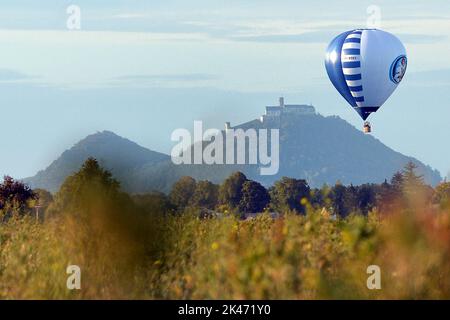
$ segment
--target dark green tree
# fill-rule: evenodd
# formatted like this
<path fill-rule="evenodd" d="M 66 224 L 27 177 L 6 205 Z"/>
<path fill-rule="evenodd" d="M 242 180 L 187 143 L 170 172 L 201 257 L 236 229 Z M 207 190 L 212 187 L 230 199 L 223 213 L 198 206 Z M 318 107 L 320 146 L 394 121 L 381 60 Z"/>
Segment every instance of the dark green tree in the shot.
<path fill-rule="evenodd" d="M 339 182 L 332 188 L 330 198 L 331 198 L 332 206 L 334 213 L 340 216 L 344 217 L 348 215 L 349 211 L 346 205 L 346 201 L 347 191 L 346 187 Z"/>
<path fill-rule="evenodd" d="M 359 191 L 360 187 L 355 187 L 352 183 L 349 187 L 345 187 L 343 198 L 343 203 L 345 214 L 347 214 L 353 212 L 357 212 L 361 211 L 359 204 Z"/>
<path fill-rule="evenodd" d="M 267 189 L 258 182 L 249 180 L 244 183 L 242 187 L 242 196 L 241 200 L 239 204 L 239 211 L 242 213 L 258 213 L 263 211 L 268 205 L 270 201 L 270 197 Z"/>
<path fill-rule="evenodd" d="M 179 209 L 183 209 L 188 206 L 194 194 L 196 187 L 196 182 L 193 178 L 188 176 L 184 176 L 177 181 L 173 186 L 171 191 L 169 195 L 169 198 L 173 205 Z"/>
<path fill-rule="evenodd" d="M 30 187 L 23 183 L 15 180 L 9 176 L 5 176 L 3 181 L 0 185 L 0 211 L 6 214 L 17 213 L 22 214 L 26 213 L 30 201 L 36 198 L 36 194 Z"/>
<path fill-rule="evenodd" d="M 391 179 L 391 187 L 392 192 L 395 192 L 398 197 L 403 191 L 404 182 L 404 178 L 402 172 L 396 172 Z"/>
<path fill-rule="evenodd" d="M 198 181 L 195 190 L 189 204 L 195 207 L 201 207 L 210 209 L 214 209 L 218 203 L 218 199 L 219 187 L 209 181 Z"/>
<path fill-rule="evenodd" d="M 247 181 L 247 177 L 243 173 L 239 172 L 235 172 L 226 179 L 221 185 L 219 191 L 219 200 L 220 204 L 227 205 L 229 208 L 234 209 L 238 208 L 239 205 L 242 198 L 242 190 L 243 184 Z"/>
<path fill-rule="evenodd" d="M 438 204 L 442 207 L 440 208 L 446 209 L 450 207 L 450 182 L 443 182 L 436 187 L 433 197 L 433 203 Z"/>
<path fill-rule="evenodd" d="M 153 193 L 148 193 L 136 195 L 132 195 L 132 199 L 136 205 L 139 209 L 139 211 L 144 213 L 147 215 L 158 215 L 156 214 L 162 215 L 166 214 L 174 210 L 175 208 L 170 201 L 167 195 L 163 193 L 159 192 L 151 192 Z"/>
<path fill-rule="evenodd" d="M 305 207 L 302 203 L 302 199 L 310 200 L 310 188 L 306 180 L 284 177 L 277 181 L 271 189 L 270 192 L 270 196 L 272 200 L 272 205 L 275 210 L 279 211 L 290 210 L 294 210 L 300 213 L 305 213 Z"/>
<path fill-rule="evenodd" d="M 412 162 L 408 162 L 405 166 L 402 172 L 403 180 L 403 194 L 405 198 L 409 203 L 413 202 L 417 204 L 419 200 L 424 204 L 425 202 L 429 200 L 430 193 L 430 189 L 426 185 L 422 175 L 417 174 L 417 165 Z"/>
<path fill-rule="evenodd" d="M 92 158 L 88 158 L 78 172 L 66 178 L 60 189 L 55 196 L 54 202 L 49 209 L 52 213 L 71 213 L 84 216 L 88 216 L 92 214 L 109 211 L 112 213 L 118 208 L 121 201 L 126 201 L 127 196 L 120 192 L 120 185 L 118 181 L 113 178 L 110 172 L 101 168 L 96 159 Z"/>
<path fill-rule="evenodd" d="M 398 192 L 397 195 L 393 185 L 391 185 L 386 179 L 379 187 L 376 196 L 376 205 L 380 212 L 385 213 L 389 212 L 392 208 L 396 199 L 398 198 L 399 194 Z"/>
<path fill-rule="evenodd" d="M 418 168 L 416 164 L 411 161 L 405 165 L 405 166 L 402 172 L 403 181 L 403 185 L 407 188 L 413 187 L 422 187 L 425 185 L 423 177 L 423 175 L 419 175 L 417 174 L 417 170 Z"/>
<path fill-rule="evenodd" d="M 311 190 L 311 197 L 310 201 L 313 206 L 317 209 L 325 208 L 329 206 L 330 204 L 330 196 L 331 188 L 327 185 L 325 184 L 319 189 L 316 188 Z"/>
<path fill-rule="evenodd" d="M 366 214 L 376 206 L 376 197 L 377 193 L 376 186 L 372 184 L 366 184 L 359 186 L 357 189 L 357 208 L 364 214 Z"/>

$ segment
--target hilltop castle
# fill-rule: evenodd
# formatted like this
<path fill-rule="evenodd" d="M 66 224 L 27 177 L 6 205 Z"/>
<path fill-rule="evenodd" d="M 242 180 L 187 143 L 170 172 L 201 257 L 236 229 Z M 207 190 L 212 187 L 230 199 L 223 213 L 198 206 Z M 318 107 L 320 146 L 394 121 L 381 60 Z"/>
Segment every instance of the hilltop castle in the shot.
<path fill-rule="evenodd" d="M 316 114 L 315 109 L 312 105 L 288 105 L 284 103 L 284 97 L 279 97 L 279 106 L 266 106 L 265 114 L 260 117 L 260 121 L 263 123 L 270 121 L 276 121 L 280 119 L 284 115 L 312 115 Z"/>
<path fill-rule="evenodd" d="M 287 116 L 299 116 L 297 115 L 306 116 L 315 115 L 316 113 L 315 108 L 311 105 L 288 105 L 284 103 L 284 97 L 279 97 L 279 106 L 266 106 L 265 114 L 261 116 L 259 120 L 261 124 L 270 124 L 275 126 L 279 125 L 282 117 Z M 246 127 L 250 124 L 256 125 L 255 124 L 258 120 L 255 120 L 248 123 L 238 126 L 239 127 Z M 232 129 L 230 122 L 225 122 L 225 130 Z"/>

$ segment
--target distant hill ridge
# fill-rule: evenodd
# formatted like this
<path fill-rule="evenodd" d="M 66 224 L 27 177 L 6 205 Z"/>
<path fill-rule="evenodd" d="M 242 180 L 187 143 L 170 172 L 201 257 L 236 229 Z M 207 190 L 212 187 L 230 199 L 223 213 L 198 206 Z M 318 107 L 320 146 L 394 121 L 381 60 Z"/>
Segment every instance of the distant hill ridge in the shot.
<path fill-rule="evenodd" d="M 87 137 L 65 152 L 46 169 L 37 173 L 34 177 L 23 179 L 34 188 L 43 188 L 53 192 L 57 191 L 66 177 L 77 171 L 85 160 L 91 156 L 95 158 L 120 181 L 124 190 L 135 193 L 154 191 L 168 192 L 174 182 L 184 175 L 219 183 L 234 171 L 241 170 L 250 178 L 269 186 L 283 176 L 307 179 L 311 185 L 319 187 L 325 183 L 334 184 L 338 181 L 345 184 L 381 183 L 386 179 L 390 179 L 395 172 L 401 170 L 408 161 L 416 163 L 420 172 L 429 184 L 435 185 L 442 180 L 439 172 L 411 157 L 406 156 L 391 149 L 370 135 L 365 135 L 345 121 L 336 116 L 326 117 L 314 113 L 282 115 L 276 122 L 253 120 L 232 128 L 272 128 L 276 127 L 280 129 L 280 170 L 276 176 L 260 176 L 257 166 L 231 165 L 174 165 L 168 155 L 150 150 L 108 131 L 99 132 Z"/>
<path fill-rule="evenodd" d="M 171 160 L 168 155 L 150 150 L 140 146 L 134 142 L 121 137 L 110 131 L 103 131 L 88 136 L 76 144 L 68 150 L 64 151 L 60 157 L 54 161 L 45 170 L 39 171 L 34 177 L 23 179 L 33 187 L 46 189 L 53 192 L 57 191 L 66 177 L 76 172 L 88 157 L 93 157 L 97 159 L 101 165 L 112 172 L 116 178 L 118 178 L 126 189 L 127 176 L 135 170 L 139 170 L 140 167 Z"/>

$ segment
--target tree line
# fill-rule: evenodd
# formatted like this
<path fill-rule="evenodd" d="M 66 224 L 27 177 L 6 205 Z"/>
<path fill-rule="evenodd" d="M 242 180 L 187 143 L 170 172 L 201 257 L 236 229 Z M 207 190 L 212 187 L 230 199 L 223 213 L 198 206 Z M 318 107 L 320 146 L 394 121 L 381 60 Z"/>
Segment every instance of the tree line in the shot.
<path fill-rule="evenodd" d="M 324 185 L 320 188 L 311 188 L 306 180 L 283 177 L 268 188 L 255 181 L 249 179 L 241 172 L 236 172 L 231 175 L 221 184 L 217 185 L 207 181 L 197 181 L 190 177 L 182 177 L 173 187 L 169 195 L 169 200 L 179 211 L 189 207 L 203 207 L 208 209 L 222 211 L 227 210 L 243 214 L 248 213 L 256 213 L 265 211 L 278 212 L 293 211 L 300 214 L 304 214 L 308 207 L 316 208 L 324 208 L 336 215 L 344 217 L 352 213 L 366 214 L 375 209 L 383 212 L 406 207 L 411 199 L 420 199 L 428 205 L 448 205 L 450 197 L 450 183 L 444 182 L 434 189 L 426 184 L 422 176 L 417 173 L 417 167 L 414 163 L 410 162 L 400 171 L 394 174 L 390 181 L 386 180 L 380 184 L 369 183 L 357 186 L 352 185 L 346 186 L 339 182 L 332 186 Z"/>
<path fill-rule="evenodd" d="M 375 209 L 380 212 L 388 212 L 398 209 L 403 209 L 414 202 L 421 201 L 421 205 L 440 206 L 448 207 L 450 202 L 450 183 L 444 182 L 433 189 L 425 183 L 422 176 L 418 175 L 416 165 L 410 161 L 403 170 L 395 173 L 391 179 L 380 184 L 344 185 L 338 182 L 334 186 L 325 185 L 320 188 L 311 188 L 306 180 L 284 177 L 268 188 L 248 178 L 241 172 L 233 173 L 219 185 L 208 181 L 199 181 L 187 176 L 180 178 L 173 186 L 169 195 L 157 192 L 137 195 L 128 195 L 120 191 L 120 185 L 109 172 L 101 168 L 96 159 L 90 158 L 83 165 L 79 172 L 69 176 L 55 195 L 40 189 L 33 190 L 25 184 L 6 176 L 0 186 L 0 212 L 3 219 L 15 213 L 22 215 L 33 214 L 37 207 L 51 214 L 57 212 L 78 212 L 94 211 L 104 207 L 113 212 L 129 211 L 133 210 L 150 214 L 155 213 L 179 213 L 192 208 L 198 208 L 212 212 L 229 212 L 244 216 L 249 213 L 272 212 L 282 213 L 288 211 L 304 214 L 309 207 L 316 209 L 324 208 L 334 215 L 344 217 L 352 213 L 366 214 Z"/>

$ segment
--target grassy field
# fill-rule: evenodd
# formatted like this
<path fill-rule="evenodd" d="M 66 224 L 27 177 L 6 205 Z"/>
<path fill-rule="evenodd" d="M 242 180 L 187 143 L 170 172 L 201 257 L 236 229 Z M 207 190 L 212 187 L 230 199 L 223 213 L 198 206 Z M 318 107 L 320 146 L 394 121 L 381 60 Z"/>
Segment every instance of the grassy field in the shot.
<path fill-rule="evenodd" d="M 0 298 L 5 299 L 206 299 L 387 299 L 450 299 L 450 212 L 443 210 L 408 210 L 381 216 L 374 211 L 367 216 L 351 215 L 346 218 L 333 218 L 324 210 L 309 210 L 305 216 L 288 213 L 275 220 L 264 214 L 249 220 L 241 220 L 231 215 L 222 218 L 200 219 L 193 209 L 181 215 L 141 217 L 130 223 L 125 223 L 119 219 L 106 219 L 100 214 L 85 220 L 63 215 L 43 224 L 35 222 L 31 217 L 15 217 L 0 225 Z M 68 290 L 66 286 L 66 267 L 72 263 L 81 267 L 81 290 Z M 365 271 L 370 264 L 380 266 L 382 289 L 370 291 L 366 285 L 368 275 Z"/>

